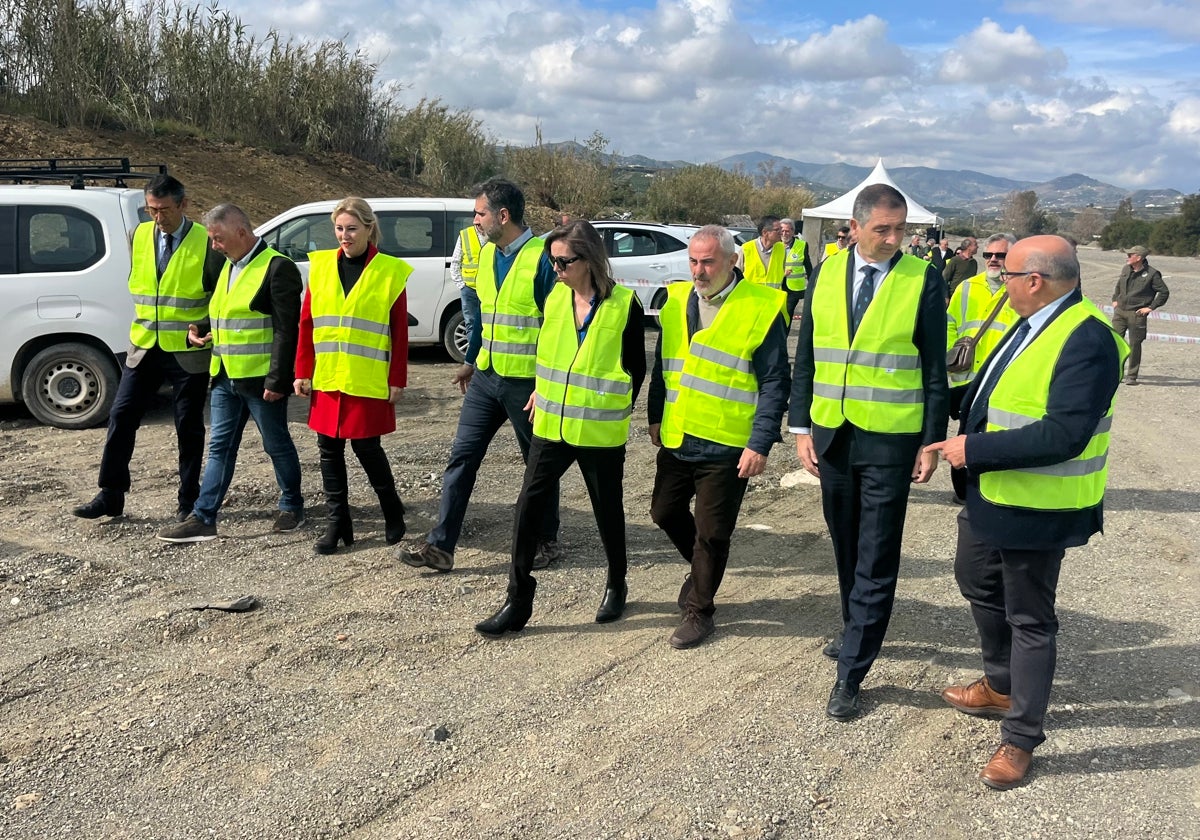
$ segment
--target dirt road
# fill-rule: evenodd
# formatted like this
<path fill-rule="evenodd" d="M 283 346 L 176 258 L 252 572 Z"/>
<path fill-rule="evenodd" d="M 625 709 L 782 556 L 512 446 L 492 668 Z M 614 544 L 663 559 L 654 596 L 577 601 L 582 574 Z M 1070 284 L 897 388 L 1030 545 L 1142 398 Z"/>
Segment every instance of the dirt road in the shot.
<path fill-rule="evenodd" d="M 627 459 L 631 605 L 623 621 L 602 627 L 591 622 L 604 584 L 604 563 L 582 481 L 572 472 L 563 487 L 565 563 L 540 574 L 534 618 L 525 633 L 484 641 L 471 626 L 502 603 L 520 458 L 511 436 L 502 432 L 484 467 L 452 574 L 424 574 L 393 561 L 365 477 L 351 465 L 357 544 L 328 558 L 310 552 L 322 511 L 316 448 L 299 403 L 292 406 L 311 520 L 300 534 L 272 535 L 269 520 L 277 495 L 268 461 L 249 433 L 216 542 L 179 549 L 153 538 L 174 511 L 174 437 L 165 403 L 155 408 L 139 439 L 126 517 L 98 524 L 74 519 L 68 509 L 91 496 L 105 431 L 67 432 L 40 427 L 11 409 L 0 417 L 0 834 L 11 840 L 54 837 L 225 838 L 763 838 L 930 837 L 1200 837 L 1200 612 L 1197 529 L 1200 518 L 1200 357 L 1195 344 L 1147 343 L 1142 387 L 1119 391 L 1104 535 L 1068 554 L 1059 591 L 1060 657 L 1047 734 L 1028 786 L 999 795 L 974 778 L 994 747 L 998 724 L 957 714 L 937 697 L 946 683 L 978 673 L 977 636 L 952 577 L 955 513 L 944 468 L 911 498 L 897 608 L 883 653 L 864 686 L 864 716 L 841 725 L 823 715 L 835 668 L 819 651 L 838 621 L 836 578 L 816 487 L 779 484 L 798 465 L 788 444 L 778 447 L 746 498 L 711 642 L 686 653 L 668 647 L 683 566 L 648 516 L 654 452 L 639 422 Z M 386 442 L 416 536 L 431 524 L 460 400 L 442 356 L 416 357 L 398 432 Z M 1200 316 L 1200 261 L 1151 258 L 1172 284 L 1170 311 Z M 1090 250 L 1084 253 L 1085 291 L 1106 303 L 1122 259 Z M 192 611 L 188 606 L 245 593 L 259 597 L 262 608 L 246 614 Z M 1156 322 L 1154 332 L 1200 336 L 1200 325 Z"/>

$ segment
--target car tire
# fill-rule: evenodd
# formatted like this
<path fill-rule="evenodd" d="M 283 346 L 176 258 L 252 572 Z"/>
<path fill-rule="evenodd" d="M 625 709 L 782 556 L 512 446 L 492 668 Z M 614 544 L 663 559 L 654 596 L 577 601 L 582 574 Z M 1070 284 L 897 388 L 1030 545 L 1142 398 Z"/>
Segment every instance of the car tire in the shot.
<path fill-rule="evenodd" d="M 461 309 L 451 313 L 444 324 L 442 334 L 442 344 L 448 355 L 456 362 L 461 363 L 465 360 L 469 340 L 469 336 Z"/>
<path fill-rule="evenodd" d="M 668 299 L 668 293 L 666 288 L 661 288 L 656 291 L 652 299 L 650 308 L 661 311 L 666 304 Z M 654 325 L 661 327 L 661 322 L 659 314 L 651 315 Z"/>
<path fill-rule="evenodd" d="M 26 407 L 39 422 L 62 429 L 83 429 L 100 425 L 107 420 L 119 386 L 119 372 L 114 361 L 103 352 L 83 343 L 70 342 L 50 346 L 37 353 L 26 367 L 22 376 L 21 393 Z"/>

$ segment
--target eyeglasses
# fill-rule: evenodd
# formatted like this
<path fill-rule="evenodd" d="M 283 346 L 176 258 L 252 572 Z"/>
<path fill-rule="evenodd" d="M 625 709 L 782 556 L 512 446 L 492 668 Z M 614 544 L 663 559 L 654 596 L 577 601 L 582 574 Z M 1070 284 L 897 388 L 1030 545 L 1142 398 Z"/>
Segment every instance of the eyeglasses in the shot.
<path fill-rule="evenodd" d="M 581 255 L 577 255 L 569 258 L 563 257 L 552 257 L 551 261 L 556 270 L 560 272 L 565 272 L 570 265 L 582 259 Z"/>
<path fill-rule="evenodd" d="M 1006 258 L 1007 252 L 986 252 L 986 251 L 982 253 L 983 258 L 990 260 L 994 258 L 997 259 L 1002 259 Z"/>
<path fill-rule="evenodd" d="M 835 238 L 840 240 L 846 238 L 846 236 L 842 234 L 838 234 Z"/>
<path fill-rule="evenodd" d="M 1044 278 L 1048 278 L 1050 276 L 1037 271 L 1025 271 L 1021 272 L 1001 271 L 1000 276 L 1005 282 L 1010 278 L 1037 274 Z"/>

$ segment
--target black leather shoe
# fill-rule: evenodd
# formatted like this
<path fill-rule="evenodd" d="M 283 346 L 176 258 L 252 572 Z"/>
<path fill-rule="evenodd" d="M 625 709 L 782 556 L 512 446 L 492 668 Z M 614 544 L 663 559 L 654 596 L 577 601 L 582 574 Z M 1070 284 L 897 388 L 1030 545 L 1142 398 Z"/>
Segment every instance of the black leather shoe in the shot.
<path fill-rule="evenodd" d="M 831 641 L 826 644 L 822 651 L 823 655 L 835 660 L 839 658 L 842 645 L 844 641 L 844 630 L 840 630 Z"/>
<path fill-rule="evenodd" d="M 482 635 L 488 636 L 493 638 L 502 636 L 506 632 L 517 632 L 523 629 L 531 616 L 532 610 L 532 600 L 525 602 L 517 602 L 510 596 L 500 610 L 489 618 L 475 625 L 475 630 Z"/>
<path fill-rule="evenodd" d="M 595 618 L 596 623 L 608 623 L 618 620 L 623 614 L 626 604 L 628 590 L 627 585 L 623 584 L 618 587 L 611 587 L 606 588 L 602 601 Z"/>
<path fill-rule="evenodd" d="M 677 600 L 677 605 L 682 613 L 686 611 L 687 599 L 691 591 L 693 583 L 690 571 L 685 577 L 680 590 Z"/>
<path fill-rule="evenodd" d="M 78 517 L 88 519 L 95 519 L 105 516 L 113 517 L 123 515 L 124 494 L 101 490 L 90 502 L 74 507 L 71 513 Z"/>
<path fill-rule="evenodd" d="M 835 683 L 829 698 L 826 711 L 829 717 L 839 721 L 845 722 L 851 720 L 859 714 L 859 687 L 839 679 Z"/>

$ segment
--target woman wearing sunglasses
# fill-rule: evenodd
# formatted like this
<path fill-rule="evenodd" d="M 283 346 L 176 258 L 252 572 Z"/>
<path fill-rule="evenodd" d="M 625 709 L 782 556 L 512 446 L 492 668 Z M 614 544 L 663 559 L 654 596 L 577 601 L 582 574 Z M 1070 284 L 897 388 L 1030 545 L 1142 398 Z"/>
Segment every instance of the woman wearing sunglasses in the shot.
<path fill-rule="evenodd" d="M 512 560 L 506 603 L 493 616 L 475 626 L 478 632 L 491 637 L 521 630 L 531 616 L 536 581 L 531 573 L 544 507 L 549 504 L 558 481 L 573 462 L 578 464 L 588 491 L 608 563 L 605 591 L 595 621 L 605 623 L 619 619 L 625 609 L 627 558 L 622 484 L 625 450 L 633 404 L 646 375 L 646 361 L 641 306 L 636 295 L 615 283 L 600 234 L 586 221 L 576 219 L 547 234 L 544 246 L 559 280 L 545 302 L 544 321 L 538 341 L 535 391 L 525 408 L 531 412 L 533 431 L 522 488 L 516 504 Z"/>

